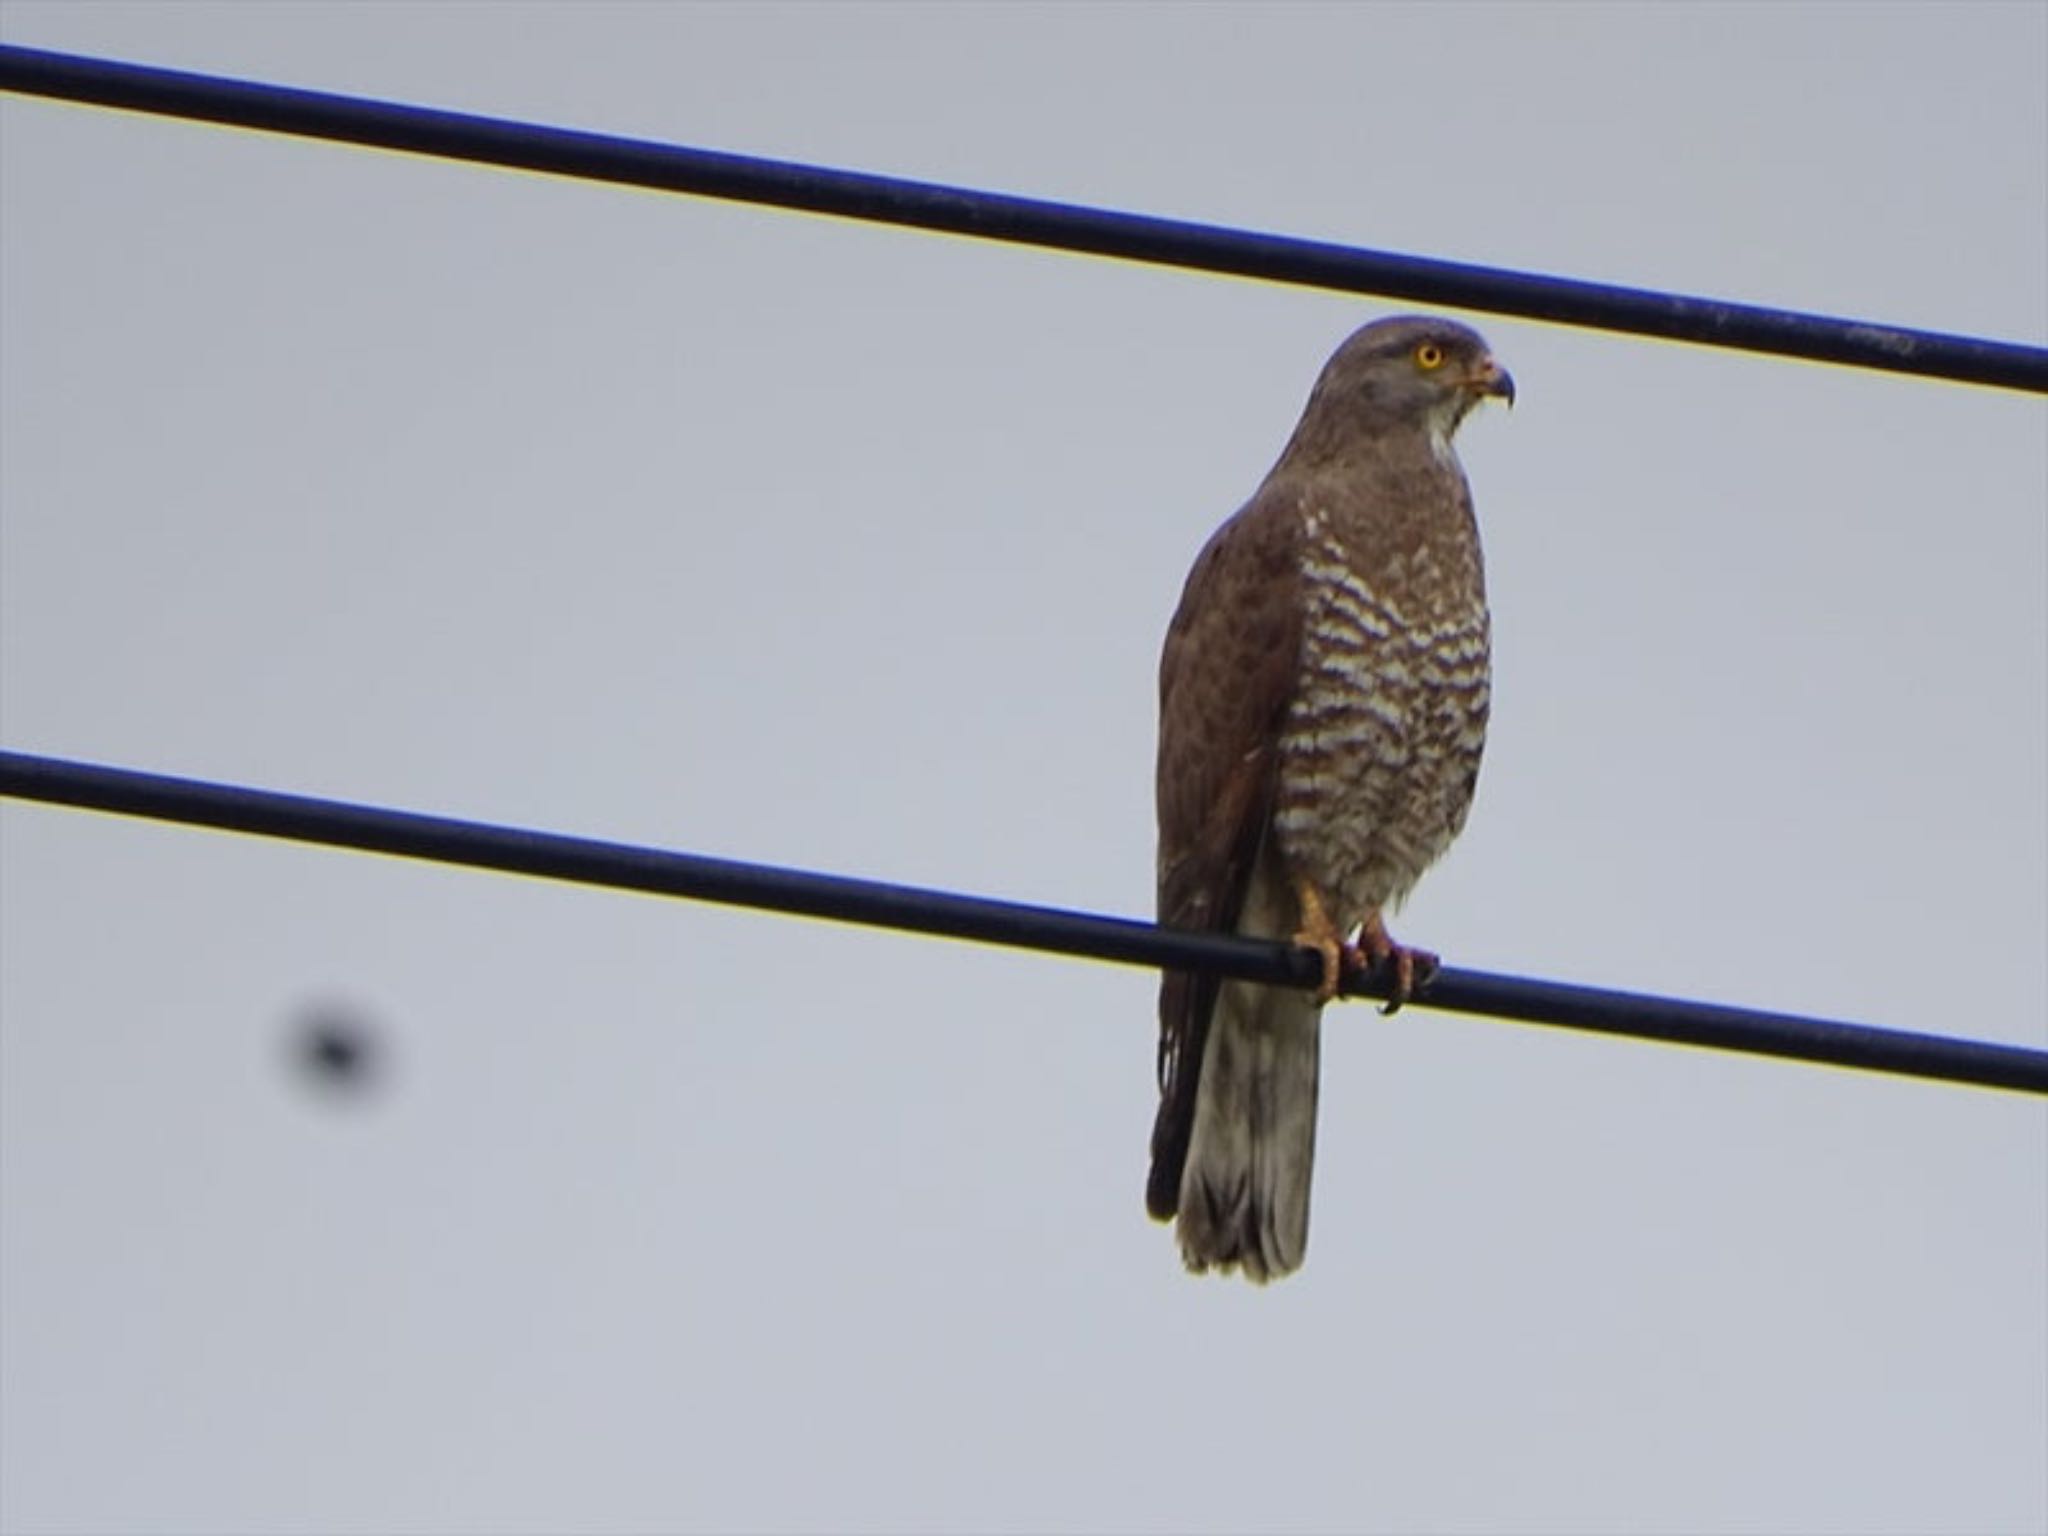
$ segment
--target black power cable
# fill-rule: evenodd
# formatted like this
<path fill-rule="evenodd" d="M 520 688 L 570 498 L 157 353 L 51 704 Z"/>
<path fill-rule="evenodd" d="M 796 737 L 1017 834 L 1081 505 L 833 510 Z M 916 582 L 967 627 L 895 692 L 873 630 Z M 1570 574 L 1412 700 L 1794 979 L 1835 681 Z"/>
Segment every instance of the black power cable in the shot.
<path fill-rule="evenodd" d="M 18 47 L 0 45 L 0 90 L 599 181 L 750 202 L 845 217 L 1728 348 L 2048 393 L 2048 349 L 1371 250 L 1120 212 Z"/>
<path fill-rule="evenodd" d="M 411 813 L 0 751 L 0 795 L 264 836 L 605 887 L 700 900 L 1147 966 L 1214 972 L 1252 980 L 1310 986 L 1321 976 L 1314 952 L 1278 943 L 1163 929 L 1147 923 Z M 2048 1095 L 2048 1051 L 1445 968 L 1414 997 L 1415 1006 Z M 1370 976 L 1347 993 L 1383 997 L 1384 983 Z"/>

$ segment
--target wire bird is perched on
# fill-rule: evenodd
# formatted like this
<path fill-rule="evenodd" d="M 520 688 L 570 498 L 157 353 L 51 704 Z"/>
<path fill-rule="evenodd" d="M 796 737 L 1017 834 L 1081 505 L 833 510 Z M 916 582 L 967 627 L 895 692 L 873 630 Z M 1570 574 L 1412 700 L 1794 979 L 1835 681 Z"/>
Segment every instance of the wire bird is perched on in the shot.
<path fill-rule="evenodd" d="M 1465 823 L 1478 771 L 1489 704 L 1489 629 L 1478 530 L 1452 435 L 1481 397 L 1514 398 L 1513 384 L 1474 331 L 1442 319 L 1402 318 L 1371 323 L 1350 337 L 1326 364 L 1288 446 L 1248 504 L 1218 530 L 1196 561 L 1164 644 L 1160 681 L 1158 913 L 1161 924 L 1294 940 L 1321 951 L 1324 977 L 1318 993 L 1170 971 L 1161 986 L 1160 1091 L 1146 1204 L 1154 1217 L 1174 1220 L 1189 1269 L 1235 1268 L 1259 1282 L 1296 1270 L 1305 1251 L 1316 1114 L 1320 1016 L 1347 963 L 1388 963 L 1396 1008 L 1434 961 L 1393 942 L 1383 920 Z"/>

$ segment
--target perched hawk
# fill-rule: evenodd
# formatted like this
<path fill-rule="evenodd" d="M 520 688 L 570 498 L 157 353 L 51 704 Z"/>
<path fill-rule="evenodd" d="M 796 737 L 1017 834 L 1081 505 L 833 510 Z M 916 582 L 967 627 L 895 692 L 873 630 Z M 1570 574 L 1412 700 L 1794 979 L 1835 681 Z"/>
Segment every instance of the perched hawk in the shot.
<path fill-rule="evenodd" d="M 1160 676 L 1158 915 L 1162 925 L 1297 941 L 1323 954 L 1319 993 L 1169 972 L 1161 988 L 1160 1092 L 1146 1202 L 1153 1217 L 1173 1220 L 1190 1270 L 1239 1268 L 1256 1282 L 1291 1273 L 1304 1260 L 1318 1085 L 1319 1019 L 1347 964 L 1390 964 L 1397 1008 L 1431 960 L 1392 941 L 1383 919 L 1463 827 L 1475 787 L 1489 705 L 1489 629 L 1478 531 L 1452 434 L 1481 397 L 1514 398 L 1513 383 L 1472 330 L 1438 318 L 1396 318 L 1370 324 L 1349 337 L 1325 366 L 1288 445 L 1250 502 L 1215 533 L 1195 563 L 1165 641 Z"/>

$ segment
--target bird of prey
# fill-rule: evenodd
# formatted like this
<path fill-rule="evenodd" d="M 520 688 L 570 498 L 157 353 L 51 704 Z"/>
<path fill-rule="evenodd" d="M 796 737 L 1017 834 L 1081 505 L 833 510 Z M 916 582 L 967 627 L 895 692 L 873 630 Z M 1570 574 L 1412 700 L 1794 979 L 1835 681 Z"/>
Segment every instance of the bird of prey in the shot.
<path fill-rule="evenodd" d="M 1193 567 L 1164 643 L 1160 675 L 1158 916 L 1162 925 L 1298 942 L 1321 952 L 1322 982 L 1317 992 L 1176 972 L 1162 978 L 1158 1071 L 1161 1100 L 1152 1137 L 1147 1206 L 1154 1218 L 1172 1220 L 1189 1270 L 1239 1270 L 1259 1283 L 1294 1271 L 1304 1260 L 1317 1101 L 1320 1015 L 1348 967 L 1387 966 L 1393 1010 L 1435 961 L 1392 940 L 1384 919 L 1463 827 L 1474 792 L 1489 705 L 1489 628 L 1478 529 L 1452 435 L 1482 397 L 1514 398 L 1514 384 L 1474 331 L 1445 319 L 1406 317 L 1375 321 L 1348 337 L 1324 367 L 1289 443 L 1250 501 L 1214 533 Z"/>

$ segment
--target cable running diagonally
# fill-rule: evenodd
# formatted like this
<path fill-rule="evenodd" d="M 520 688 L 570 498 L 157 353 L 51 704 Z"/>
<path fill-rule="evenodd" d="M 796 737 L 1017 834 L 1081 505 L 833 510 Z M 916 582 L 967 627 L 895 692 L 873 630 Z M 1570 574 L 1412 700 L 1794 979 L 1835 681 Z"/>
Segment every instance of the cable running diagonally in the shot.
<path fill-rule="evenodd" d="M 1408 255 L 479 116 L 12 46 L 0 46 L 0 90 L 578 178 L 747 202 L 1012 242 L 1733 349 L 2048 393 L 2048 349 Z"/>
<path fill-rule="evenodd" d="M 1227 936 L 1161 929 L 1148 923 L 319 799 L 12 752 L 0 752 L 0 796 L 603 887 L 714 902 L 1132 964 L 1214 972 L 1247 979 L 1313 987 L 1320 979 L 1320 960 L 1312 950 Z M 1447 968 L 1415 995 L 1414 1006 L 2048 1095 L 2048 1051 Z M 1384 978 L 1368 976 L 1345 993 L 1383 998 Z"/>

